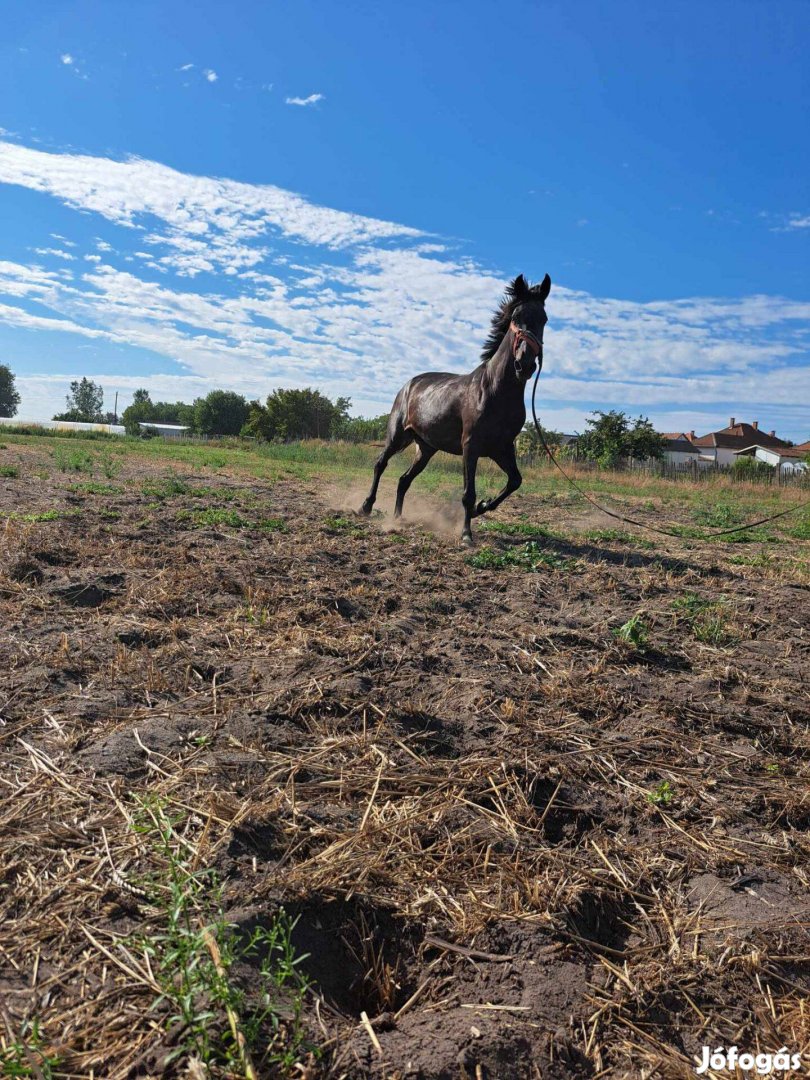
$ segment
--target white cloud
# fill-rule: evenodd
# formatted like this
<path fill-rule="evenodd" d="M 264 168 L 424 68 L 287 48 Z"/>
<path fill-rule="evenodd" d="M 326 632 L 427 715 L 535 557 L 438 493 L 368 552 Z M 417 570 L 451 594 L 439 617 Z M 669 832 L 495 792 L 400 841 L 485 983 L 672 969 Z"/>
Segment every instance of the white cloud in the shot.
<path fill-rule="evenodd" d="M 304 107 L 317 104 L 319 101 L 324 100 L 324 95 L 320 93 L 313 93 L 305 98 L 299 97 L 289 97 L 285 98 L 286 104 L 296 106 Z"/>
<path fill-rule="evenodd" d="M 203 73 L 206 80 L 211 83 L 218 81 L 218 75 L 214 70 L 210 69 L 205 69 Z"/>
<path fill-rule="evenodd" d="M 187 63 L 187 64 L 180 66 L 177 70 L 181 72 L 185 72 L 193 69 L 194 65 L 193 63 Z"/>
<path fill-rule="evenodd" d="M 786 227 L 789 229 L 799 229 L 810 228 L 810 215 L 804 216 L 795 215 L 790 218 Z"/>
<path fill-rule="evenodd" d="M 62 64 L 69 66 L 74 65 L 74 58 L 70 53 L 65 53 L 60 56 Z"/>
<path fill-rule="evenodd" d="M 426 368 L 463 371 L 473 368 L 506 277 L 407 227 L 313 205 L 299 195 L 269 186 L 186 175 L 154 162 L 45 153 L 0 142 L 0 180 L 44 193 L 81 212 L 98 214 L 118 230 L 115 246 L 98 238 L 74 280 L 59 269 L 0 262 L 0 292 L 17 301 L 0 308 L 0 320 L 21 329 L 47 329 L 134 346 L 178 365 L 175 378 L 188 388 L 226 386 L 251 396 L 264 395 L 275 386 L 318 385 L 325 393 L 351 395 L 356 409 L 367 414 L 387 409 L 400 383 Z M 575 291 L 555 282 L 550 299 L 545 370 L 539 387 L 544 418 L 569 429 L 595 406 L 646 412 L 669 430 L 708 427 L 700 418 L 731 413 L 759 418 L 764 428 L 792 425 L 794 437 L 810 434 L 808 354 L 810 303 L 763 295 L 743 298 L 696 297 L 643 303 Z M 71 257 L 59 249 L 40 249 L 55 258 Z"/>
<path fill-rule="evenodd" d="M 35 248 L 34 250 L 36 254 L 47 256 L 53 256 L 68 261 L 73 261 L 76 257 L 72 254 L 60 249 L 54 248 Z"/>

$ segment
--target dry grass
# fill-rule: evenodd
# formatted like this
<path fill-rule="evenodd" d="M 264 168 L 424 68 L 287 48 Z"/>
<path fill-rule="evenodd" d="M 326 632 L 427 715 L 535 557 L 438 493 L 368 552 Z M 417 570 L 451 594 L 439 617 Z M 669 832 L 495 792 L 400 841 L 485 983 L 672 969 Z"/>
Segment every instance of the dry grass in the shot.
<path fill-rule="evenodd" d="M 320 501 L 317 486 L 291 479 L 272 486 L 220 476 L 224 495 L 195 496 L 195 475 L 148 509 L 143 464 L 127 464 L 113 492 L 72 492 L 61 474 L 35 481 L 10 478 L 5 509 L 20 514 L 79 511 L 52 521 L 9 518 L 0 532 L 3 688 L 0 692 L 0 839 L 1 1075 L 122 1078 L 137 1075 L 471 1077 L 691 1076 L 702 1044 L 810 1052 L 808 938 L 808 544 L 754 544 L 645 550 L 624 536 L 585 537 L 599 522 L 562 519 L 559 508 L 528 497 L 504 508 L 497 520 L 545 524 L 550 535 L 533 539 L 554 558 L 534 574 L 511 564 L 480 570 L 448 540 L 412 526 L 391 534 Z M 294 1044 L 290 997 L 279 993 L 275 1039 L 294 1050 L 286 1064 L 269 1064 L 270 1028 L 241 1054 L 204 1063 L 184 1046 L 147 944 L 166 933 L 170 865 L 152 833 L 137 828 L 142 800 L 164 808 L 186 873 L 210 873 L 222 891 L 190 909 L 195 931 L 267 928 L 282 908 L 298 921 L 291 940 L 308 978 L 303 1043 Z M 229 1005 L 209 1021 L 213 1040 L 237 1046 L 247 1016 Z M 251 1006 L 259 962 L 245 956 L 230 976 Z M 706 610 L 721 610 L 730 636 L 694 634 L 694 622 Z M 526 544 L 519 530 L 489 533 L 486 544 L 503 553 Z M 613 633 L 637 616 L 647 631 L 641 648 Z"/>

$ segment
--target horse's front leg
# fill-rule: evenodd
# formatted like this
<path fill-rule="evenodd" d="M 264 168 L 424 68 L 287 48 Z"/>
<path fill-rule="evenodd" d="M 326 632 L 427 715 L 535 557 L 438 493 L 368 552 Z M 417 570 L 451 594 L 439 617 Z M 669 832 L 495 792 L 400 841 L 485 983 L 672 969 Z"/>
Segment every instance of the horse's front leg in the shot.
<path fill-rule="evenodd" d="M 461 539 L 463 543 L 472 544 L 471 520 L 475 516 L 476 506 L 476 498 L 475 481 L 477 465 L 479 454 L 478 449 L 468 440 L 463 445 L 462 455 L 463 459 L 463 465 L 464 487 L 462 499 L 465 513 Z"/>
<path fill-rule="evenodd" d="M 507 476 L 507 481 L 505 486 L 499 494 L 490 500 L 481 500 L 476 506 L 474 516 L 479 516 L 484 513 L 494 510 L 512 493 L 519 488 L 522 482 L 522 477 L 517 465 L 514 443 L 510 445 L 497 453 L 489 453 L 490 457 Z"/>

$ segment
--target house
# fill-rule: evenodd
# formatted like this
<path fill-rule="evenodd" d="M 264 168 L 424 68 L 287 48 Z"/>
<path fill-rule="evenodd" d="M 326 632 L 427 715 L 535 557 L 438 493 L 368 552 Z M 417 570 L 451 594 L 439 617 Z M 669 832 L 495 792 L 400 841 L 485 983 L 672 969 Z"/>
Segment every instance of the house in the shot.
<path fill-rule="evenodd" d="M 694 446 L 698 448 L 703 461 L 722 466 L 730 466 L 734 464 L 737 452 L 756 446 L 772 449 L 787 449 L 790 444 L 776 437 L 774 430 L 767 433 L 760 431 L 758 421 L 737 423 L 733 416 L 727 428 L 691 440 Z"/>
<path fill-rule="evenodd" d="M 170 424 L 157 422 L 138 422 L 142 433 L 151 432 L 155 432 L 160 436 L 164 438 L 181 438 L 189 434 L 191 430 L 190 426 Z"/>
<path fill-rule="evenodd" d="M 810 449 L 801 446 L 777 448 L 752 445 L 752 446 L 736 452 L 735 459 L 743 456 L 752 457 L 784 472 L 801 472 L 808 471 L 807 459 Z M 810 444 L 802 444 L 806 446 Z"/>
<path fill-rule="evenodd" d="M 672 464 L 684 464 L 693 461 L 697 462 L 700 457 L 700 450 L 694 446 L 691 440 L 694 436 L 694 432 L 689 435 L 680 431 L 679 433 L 664 433 L 660 436 L 664 441 L 663 456 L 665 461 Z"/>

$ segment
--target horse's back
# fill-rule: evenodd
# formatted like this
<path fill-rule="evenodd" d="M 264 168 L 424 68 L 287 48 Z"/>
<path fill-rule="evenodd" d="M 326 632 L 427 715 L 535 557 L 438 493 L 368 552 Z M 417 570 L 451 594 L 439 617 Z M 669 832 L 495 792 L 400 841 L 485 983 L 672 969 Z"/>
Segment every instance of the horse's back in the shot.
<path fill-rule="evenodd" d="M 462 408 L 465 394 L 469 384 L 469 375 L 461 375 L 445 372 L 427 372 L 414 377 L 401 388 L 394 405 L 391 418 L 402 424 L 403 428 L 436 449 L 455 454 L 461 453 L 462 420 Z"/>

